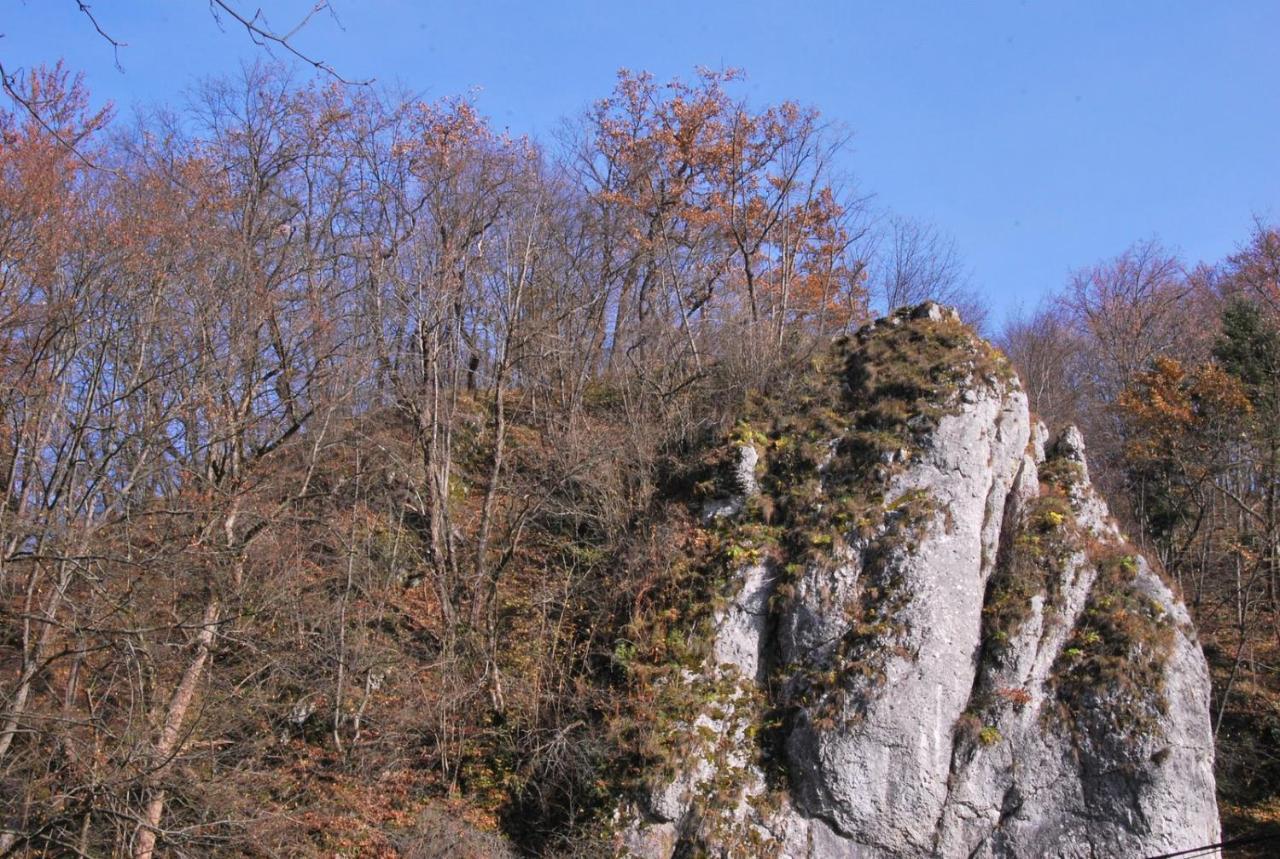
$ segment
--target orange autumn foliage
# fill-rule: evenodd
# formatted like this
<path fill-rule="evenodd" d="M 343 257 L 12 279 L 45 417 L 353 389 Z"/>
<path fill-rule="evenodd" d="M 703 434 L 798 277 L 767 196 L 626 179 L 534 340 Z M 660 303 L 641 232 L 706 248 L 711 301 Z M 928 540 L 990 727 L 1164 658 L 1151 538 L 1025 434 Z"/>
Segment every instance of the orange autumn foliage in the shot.
<path fill-rule="evenodd" d="M 1176 460 L 1194 471 L 1206 468 L 1215 459 L 1226 433 L 1251 411 L 1251 404 L 1239 380 L 1214 362 L 1207 362 L 1187 371 L 1177 359 L 1162 356 L 1154 360 L 1152 369 L 1138 375 L 1131 386 L 1119 398 L 1118 405 L 1131 421 L 1134 432 L 1128 447 L 1129 456 L 1136 462 Z"/>

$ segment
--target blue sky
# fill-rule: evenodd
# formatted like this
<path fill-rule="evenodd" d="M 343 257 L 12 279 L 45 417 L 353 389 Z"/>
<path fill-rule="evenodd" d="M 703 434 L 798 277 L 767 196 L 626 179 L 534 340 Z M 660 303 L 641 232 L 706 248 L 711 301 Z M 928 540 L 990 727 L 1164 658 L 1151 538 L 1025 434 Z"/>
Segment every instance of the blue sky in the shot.
<path fill-rule="evenodd" d="M 474 92 L 477 105 L 499 125 L 547 139 L 562 119 L 610 91 L 617 68 L 647 69 L 663 80 L 700 66 L 745 68 L 747 94 L 758 104 L 790 98 L 815 106 L 854 133 L 842 165 L 876 206 L 932 222 L 955 239 L 976 284 L 994 305 L 997 318 L 1058 288 L 1071 270 L 1114 254 L 1135 240 L 1156 236 L 1194 261 L 1219 259 L 1246 239 L 1254 216 L 1280 218 L 1280 96 L 1274 61 L 1280 6 L 1277 2 L 862 2 L 644 2 L 333 0 L 343 26 L 318 17 L 298 36 L 297 44 L 351 78 L 371 78 L 431 97 Z M 0 0 L 0 59 L 11 69 L 62 57 L 85 73 L 93 93 L 127 113 L 132 106 L 175 101 L 199 77 L 232 73 L 261 52 L 229 24 L 220 31 L 203 0 L 98 0 L 91 5 L 104 29 L 124 43 L 117 72 L 109 45 L 96 36 L 72 0 Z M 280 28 L 297 20 L 312 0 L 244 0 L 242 9 L 262 7 Z"/>

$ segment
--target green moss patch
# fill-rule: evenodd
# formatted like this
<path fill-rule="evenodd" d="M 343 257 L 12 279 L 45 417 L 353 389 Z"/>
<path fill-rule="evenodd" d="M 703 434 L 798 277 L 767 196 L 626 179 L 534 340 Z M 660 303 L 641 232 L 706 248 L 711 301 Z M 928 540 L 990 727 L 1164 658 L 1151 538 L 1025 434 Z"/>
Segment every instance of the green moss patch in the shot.
<path fill-rule="evenodd" d="M 1014 536 L 1001 554 L 987 585 L 982 614 L 982 637 L 984 653 L 998 658 L 1006 653 L 1016 635 L 1031 614 L 1035 598 L 1042 597 L 1047 611 L 1056 605 L 1061 581 L 1071 557 L 1081 550 L 1083 539 L 1068 501 L 1060 494 L 1051 492 L 1029 502 L 1013 532 Z"/>
<path fill-rule="evenodd" d="M 1158 602 L 1140 590 L 1137 584 L 1138 562 L 1131 550 L 1117 546 L 1096 549 L 1091 557 L 1098 574 L 1082 615 L 1054 666 L 1050 680 L 1059 704 L 1079 734 L 1101 740 L 1101 733 L 1133 738 L 1158 735 L 1159 719 L 1167 710 L 1164 674 L 1175 640 L 1175 624 Z"/>

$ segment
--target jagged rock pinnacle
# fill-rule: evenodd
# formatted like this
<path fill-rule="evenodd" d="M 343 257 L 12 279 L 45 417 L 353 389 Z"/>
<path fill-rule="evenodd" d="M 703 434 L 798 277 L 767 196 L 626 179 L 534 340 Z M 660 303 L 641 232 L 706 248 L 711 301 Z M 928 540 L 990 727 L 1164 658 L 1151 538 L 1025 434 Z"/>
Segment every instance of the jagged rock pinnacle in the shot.
<path fill-rule="evenodd" d="M 830 404 L 854 412 L 842 437 L 830 441 L 835 457 L 806 478 L 821 489 L 804 522 L 842 531 L 821 553 L 744 565 L 717 620 L 713 656 L 699 679 L 726 691 L 688 719 L 708 743 L 689 747 L 674 779 L 655 776 L 652 795 L 618 812 L 619 844 L 625 854 L 666 859 L 693 848 L 714 856 L 851 857 L 1085 857 L 1159 854 L 1216 842 L 1220 831 L 1215 801 L 1207 668 L 1184 608 L 1141 556 L 1125 543 L 1089 481 L 1083 437 L 1075 426 L 1064 429 L 1050 445 L 1043 425 L 1033 425 L 1021 386 L 959 322 L 955 312 L 929 302 L 862 329 L 851 348 L 852 400 Z M 912 368 L 875 363 L 910 359 L 908 345 L 940 367 L 970 361 L 949 391 Z M 758 491 L 754 447 L 749 480 L 740 473 L 735 484 L 743 495 Z M 886 463 L 875 444 L 899 451 Z M 726 516 L 748 516 L 740 500 Z M 908 387 L 928 398 L 902 399 Z M 775 453 L 760 452 L 766 472 Z"/>

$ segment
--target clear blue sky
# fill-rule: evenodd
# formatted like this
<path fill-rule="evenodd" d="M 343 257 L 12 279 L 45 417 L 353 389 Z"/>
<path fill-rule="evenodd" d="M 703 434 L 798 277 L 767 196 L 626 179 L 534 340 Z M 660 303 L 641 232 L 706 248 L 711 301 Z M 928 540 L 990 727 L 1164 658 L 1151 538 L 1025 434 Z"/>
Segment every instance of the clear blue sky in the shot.
<path fill-rule="evenodd" d="M 1117 253 L 1134 240 L 1157 236 L 1192 260 L 1217 260 L 1246 239 L 1253 215 L 1280 218 L 1280 95 L 1275 60 L 1280 29 L 1280 2 L 931 2 L 666 2 L 644 2 L 333 0 L 345 30 L 321 16 L 298 36 L 298 45 L 352 78 L 372 78 L 432 97 L 475 91 L 478 106 L 500 125 L 546 139 L 563 118 L 610 91 L 617 68 L 649 69 L 661 79 L 689 74 L 696 65 L 746 68 L 748 95 L 758 103 L 791 98 L 813 105 L 855 133 L 844 166 L 880 207 L 931 221 L 955 238 L 975 280 L 996 307 L 996 319 L 1062 285 L 1069 270 Z M 110 51 L 69 0 L 0 0 L 0 57 L 9 68 L 62 58 L 86 73 L 92 91 L 127 112 L 132 105 L 176 101 L 195 78 L 233 72 L 261 51 L 230 24 L 222 32 L 210 17 L 206 0 L 95 0 L 91 6 L 106 31 L 123 42 L 120 73 Z M 264 7 L 278 28 L 295 21 L 311 0 L 240 0 L 244 9 Z"/>

